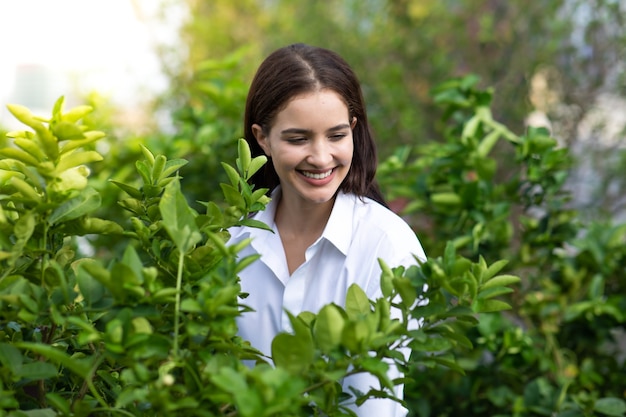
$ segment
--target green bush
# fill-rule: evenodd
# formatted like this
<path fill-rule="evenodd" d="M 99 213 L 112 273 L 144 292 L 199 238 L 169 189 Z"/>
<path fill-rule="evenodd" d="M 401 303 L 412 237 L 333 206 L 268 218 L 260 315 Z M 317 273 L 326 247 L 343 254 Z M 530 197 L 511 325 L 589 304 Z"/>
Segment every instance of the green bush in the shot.
<path fill-rule="evenodd" d="M 280 333 L 272 343 L 272 358 L 265 358 L 237 335 L 235 318 L 247 311 L 236 274 L 256 258 L 237 258 L 242 245 L 226 246 L 229 226 L 267 227 L 248 217 L 267 203 L 264 189 L 255 190 L 246 180 L 266 162 L 264 156 L 252 159 L 245 140 L 238 140 L 236 166 L 223 163 L 226 181 L 220 184 L 223 200 L 201 202 L 202 211 L 191 207 L 182 191 L 180 174 L 187 161 L 154 154 L 141 146 L 142 158 L 135 163 L 138 181 L 110 181 L 126 195 L 117 203 L 130 214 L 127 223 L 95 216 L 107 212 L 109 199 L 90 184 L 88 165 L 104 160 L 92 145 L 106 135 L 82 122 L 92 109 L 86 105 L 65 111 L 60 98 L 49 118 L 43 118 L 16 104 L 8 108 L 29 130 L 7 133 L 13 144 L 0 150 L 0 417 L 122 415 L 145 416 L 272 416 L 353 415 L 346 405 L 376 397 L 393 397 L 389 389 L 403 380 L 390 381 L 386 372 L 390 362 L 401 368 L 442 366 L 463 371 L 451 351 L 457 346 L 471 348 L 468 332 L 478 324 L 477 314 L 509 308 L 507 304 L 495 299 L 520 279 L 500 273 L 506 262 L 487 263 L 480 257 L 475 263 L 457 254 L 454 244 L 447 245 L 441 257 L 430 258 L 419 267 L 389 269 L 381 260 L 383 298 L 370 301 L 357 286 L 350 287 L 344 307 L 329 304 L 316 314 L 306 312 L 291 318 L 294 334 Z M 381 386 L 366 393 L 342 393 L 339 381 L 348 375 L 366 372 L 377 376 Z M 115 239 L 122 250 L 89 256 L 98 235 Z M 410 317 L 424 318 L 421 329 L 408 329 L 408 323 Z M 415 352 L 409 363 L 397 350 L 406 345 Z M 391 319 L 391 308 L 400 309 L 403 320 Z M 419 296 L 429 299 L 428 305 L 415 305 Z M 253 368 L 244 365 L 244 359 L 257 362 Z"/>
<path fill-rule="evenodd" d="M 438 253 L 449 239 L 463 255 L 472 260 L 480 256 L 488 260 L 509 259 L 508 270 L 522 278 L 521 287 L 502 296 L 515 308 L 509 312 L 482 317 L 480 324 L 467 334 L 475 349 L 457 352 L 465 375 L 442 369 L 415 369 L 411 375 L 415 382 L 406 391 L 411 408 L 417 416 L 557 416 L 626 415 L 626 280 L 626 224 L 616 225 L 609 222 L 585 224 L 569 203 L 570 195 L 564 186 L 571 163 L 567 148 L 560 148 L 546 130 L 529 128 L 524 135 L 518 136 L 492 118 L 490 109 L 492 93 L 476 89 L 477 79 L 471 76 L 445 83 L 433 91 L 434 100 L 442 107 L 441 140 L 399 151 L 382 164 L 379 177 L 385 191 L 404 206 L 404 214 L 413 222 L 428 253 Z"/>

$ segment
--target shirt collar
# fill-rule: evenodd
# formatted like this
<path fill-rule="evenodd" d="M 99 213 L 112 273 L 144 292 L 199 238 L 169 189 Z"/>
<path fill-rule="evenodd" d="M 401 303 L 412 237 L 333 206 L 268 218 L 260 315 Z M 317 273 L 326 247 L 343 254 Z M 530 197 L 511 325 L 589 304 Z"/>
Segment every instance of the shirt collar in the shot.
<path fill-rule="evenodd" d="M 319 240 L 324 239 L 328 241 L 346 256 L 350 245 L 353 233 L 353 212 L 357 196 L 338 191 L 328 222 Z M 255 218 L 269 226 L 272 230 L 276 231 L 276 226 L 274 221 L 276 210 L 281 194 L 281 189 L 279 185 L 272 191 L 271 200 L 263 211 L 256 213 Z M 253 239 L 252 244 L 259 253 L 263 253 L 263 242 L 270 232 L 261 229 L 253 228 L 246 228 Z"/>
<path fill-rule="evenodd" d="M 353 235 L 353 214 L 356 196 L 339 191 L 337 194 L 333 208 L 330 216 L 321 238 L 326 239 L 345 255 L 347 255 Z"/>

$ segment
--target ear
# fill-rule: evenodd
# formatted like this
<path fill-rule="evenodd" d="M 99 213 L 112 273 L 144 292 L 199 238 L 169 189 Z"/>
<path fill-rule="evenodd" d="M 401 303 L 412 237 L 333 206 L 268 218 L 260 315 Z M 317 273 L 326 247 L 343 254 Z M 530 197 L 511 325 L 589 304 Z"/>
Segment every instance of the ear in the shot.
<path fill-rule="evenodd" d="M 265 135 L 261 126 L 257 124 L 252 124 L 252 132 L 257 142 L 267 156 L 271 156 L 271 150 L 268 139 L 267 135 Z"/>
<path fill-rule="evenodd" d="M 354 129 L 357 123 L 357 118 L 355 117 L 353 117 L 350 124 L 350 128 L 353 129 Z"/>

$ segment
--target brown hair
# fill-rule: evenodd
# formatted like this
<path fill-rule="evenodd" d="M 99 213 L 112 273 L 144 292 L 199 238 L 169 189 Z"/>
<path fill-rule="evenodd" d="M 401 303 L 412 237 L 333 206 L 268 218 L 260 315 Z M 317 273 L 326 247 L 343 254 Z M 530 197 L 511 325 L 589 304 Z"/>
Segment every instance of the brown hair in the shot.
<path fill-rule="evenodd" d="M 347 105 L 350 119 L 356 117 L 357 123 L 353 131 L 354 151 L 350 170 L 339 190 L 362 197 L 368 197 L 386 206 L 384 199 L 374 178 L 377 165 L 376 147 L 367 117 L 363 96 L 358 78 L 347 62 L 336 53 L 326 49 L 303 44 L 292 44 L 275 51 L 266 58 L 259 67 L 251 84 L 246 103 L 244 122 L 244 136 L 250 146 L 253 156 L 262 155 L 263 151 L 255 139 L 251 126 L 256 123 L 268 134 L 275 117 L 294 96 L 321 89 L 329 89 L 339 94 Z M 280 183 L 271 161 L 250 180 L 258 187 L 265 187 L 271 190 Z"/>

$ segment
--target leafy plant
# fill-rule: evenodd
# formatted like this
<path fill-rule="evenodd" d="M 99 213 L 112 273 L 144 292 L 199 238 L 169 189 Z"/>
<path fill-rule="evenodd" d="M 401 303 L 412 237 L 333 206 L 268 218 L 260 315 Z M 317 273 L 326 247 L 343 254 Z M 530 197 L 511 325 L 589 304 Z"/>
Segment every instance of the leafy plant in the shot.
<path fill-rule="evenodd" d="M 111 181 L 129 196 L 118 202 L 130 214 L 129 227 L 93 216 L 101 201 L 99 193 L 89 185 L 87 164 L 103 159 L 97 151 L 81 148 L 103 137 L 103 133 L 89 130 L 79 122 L 91 109 L 82 106 L 65 112 L 60 98 L 48 120 L 34 115 L 21 106 L 9 106 L 12 113 L 34 131 L 10 132 L 15 147 L 0 149 L 0 228 L 0 265 L 0 415 L 20 416 L 158 415 L 223 416 L 355 415 L 349 406 L 376 397 L 394 398 L 391 389 L 403 380 L 388 380 L 387 367 L 394 365 L 402 369 L 439 364 L 463 371 L 450 353 L 454 346 L 472 347 L 465 333 L 478 323 L 476 314 L 509 307 L 494 298 L 511 290 L 507 287 L 519 279 L 498 273 L 505 263 L 472 262 L 457 255 L 453 245 L 448 246 L 443 257 L 429 259 L 420 267 L 390 269 L 381 260 L 383 298 L 370 301 L 359 287 L 350 287 L 344 307 L 330 304 L 315 314 L 308 312 L 290 318 L 295 332 L 279 334 L 273 341 L 271 358 L 266 358 L 238 336 L 235 318 L 249 309 L 242 303 L 237 274 L 257 257 L 238 258 L 237 254 L 247 242 L 227 247 L 228 228 L 240 225 L 267 227 L 249 218 L 251 212 L 263 209 L 268 200 L 263 189 L 256 190 L 246 181 L 266 162 L 264 157 L 251 158 L 246 142 L 240 139 L 236 165 L 222 164 L 229 182 L 221 184 L 225 202 L 204 201 L 202 213 L 190 207 L 181 189 L 179 171 L 187 161 L 155 155 L 143 146 L 143 159 L 135 163 L 141 185 Z M 126 244 L 122 255 L 106 262 L 83 254 L 81 237 L 102 234 L 117 236 Z M 356 373 L 371 373 L 381 384 L 367 392 L 343 393 L 339 381 Z M 407 347 L 417 352 L 411 360 L 400 352 Z M 417 317 L 423 321 L 419 330 L 408 326 Z M 243 364 L 245 360 L 257 363 L 253 368 Z M 402 320 L 394 319 L 396 308 Z"/>
<path fill-rule="evenodd" d="M 438 368 L 424 374 L 417 371 L 412 374 L 418 395 L 408 400 L 418 416 L 466 415 L 533 416 L 539 415 L 584 416 L 598 414 L 624 416 L 625 368 L 623 341 L 626 299 L 622 277 L 626 260 L 626 229 L 624 225 L 584 223 L 569 203 L 570 196 L 565 187 L 571 161 L 567 149 L 558 147 L 546 130 L 529 128 L 524 135 L 517 135 L 493 119 L 490 109 L 492 92 L 478 89 L 476 76 L 448 81 L 432 91 L 434 98 L 442 107 L 442 143 L 429 143 L 412 150 L 405 148 L 382 164 L 381 183 L 398 201 L 405 201 L 404 214 L 415 221 L 426 251 L 438 250 L 449 239 L 459 251 L 471 259 L 481 256 L 488 260 L 509 259 L 509 270 L 523 278 L 519 290 L 501 296 L 514 307 L 513 311 L 491 317 L 485 315 L 478 326 L 467 333 L 476 349 L 460 353 L 459 362 L 467 372 L 466 377 Z M 504 158 L 511 163 L 502 171 L 496 163 Z M 463 399 L 451 402 L 450 397 Z"/>

